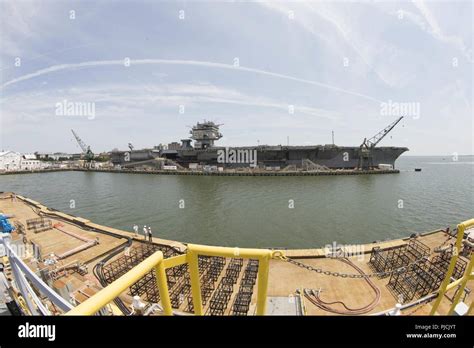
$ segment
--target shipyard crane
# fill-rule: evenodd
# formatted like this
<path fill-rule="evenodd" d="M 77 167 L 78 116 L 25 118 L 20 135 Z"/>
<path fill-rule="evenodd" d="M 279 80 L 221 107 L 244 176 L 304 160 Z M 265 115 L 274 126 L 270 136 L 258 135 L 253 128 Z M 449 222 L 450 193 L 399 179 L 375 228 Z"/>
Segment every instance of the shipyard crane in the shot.
<path fill-rule="evenodd" d="M 359 157 L 359 162 L 358 167 L 364 169 L 369 169 L 373 165 L 372 156 L 372 149 L 396 126 L 404 117 L 403 115 L 369 139 L 365 138 L 363 142 L 360 146 Z"/>
<path fill-rule="evenodd" d="M 367 148 L 372 148 L 376 146 L 396 125 L 405 117 L 403 116 L 402 116 L 382 130 L 372 137 L 373 138 L 367 139 L 365 137 L 363 144 L 360 146 L 364 146 Z"/>
<path fill-rule="evenodd" d="M 84 164 L 85 167 L 93 167 L 94 153 L 93 153 L 88 145 L 84 143 L 84 142 L 78 135 L 75 131 L 71 129 L 72 132 L 78 144 L 82 150 L 82 153 L 84 158 L 86 162 Z"/>

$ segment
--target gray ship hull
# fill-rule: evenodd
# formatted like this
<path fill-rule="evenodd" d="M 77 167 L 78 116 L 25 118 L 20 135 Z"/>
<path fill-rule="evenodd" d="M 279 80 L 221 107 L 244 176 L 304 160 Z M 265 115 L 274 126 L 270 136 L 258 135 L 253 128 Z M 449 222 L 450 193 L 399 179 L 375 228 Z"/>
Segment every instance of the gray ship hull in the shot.
<path fill-rule="evenodd" d="M 192 163 L 202 165 L 221 166 L 225 168 L 247 167 L 251 164 L 247 162 L 239 163 L 233 163 L 218 161 L 219 151 L 227 151 L 231 149 L 237 151 L 256 151 L 256 166 L 261 167 L 271 167 L 283 169 L 288 166 L 299 168 L 312 164 L 326 167 L 332 169 L 350 169 L 360 167 L 362 163 L 361 158 L 365 155 L 360 147 L 346 147 L 331 145 L 321 145 L 319 146 L 265 146 L 228 148 L 222 147 L 214 147 L 206 149 L 196 149 L 192 148 L 160 151 L 140 150 L 129 152 L 112 152 L 111 157 L 113 164 L 124 166 L 137 166 L 157 163 L 156 158 L 160 156 L 171 160 L 186 168 Z M 366 159 L 366 167 L 376 167 L 381 164 L 387 164 L 395 167 L 395 162 L 398 157 L 409 149 L 405 147 L 375 147 L 370 150 L 370 155 Z"/>

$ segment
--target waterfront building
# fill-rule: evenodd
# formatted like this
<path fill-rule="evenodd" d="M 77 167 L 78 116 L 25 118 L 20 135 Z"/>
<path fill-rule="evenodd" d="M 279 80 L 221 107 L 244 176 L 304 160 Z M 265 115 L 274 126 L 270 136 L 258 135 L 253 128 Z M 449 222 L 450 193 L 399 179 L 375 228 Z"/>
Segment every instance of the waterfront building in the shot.
<path fill-rule="evenodd" d="M 22 157 L 20 153 L 12 151 L 3 151 L 5 152 L 0 152 L 0 171 L 9 171 L 20 170 L 21 162 Z"/>
<path fill-rule="evenodd" d="M 38 160 L 35 154 L 25 154 L 21 156 L 20 169 L 21 170 L 38 170 L 43 169 L 48 165 L 45 162 Z"/>

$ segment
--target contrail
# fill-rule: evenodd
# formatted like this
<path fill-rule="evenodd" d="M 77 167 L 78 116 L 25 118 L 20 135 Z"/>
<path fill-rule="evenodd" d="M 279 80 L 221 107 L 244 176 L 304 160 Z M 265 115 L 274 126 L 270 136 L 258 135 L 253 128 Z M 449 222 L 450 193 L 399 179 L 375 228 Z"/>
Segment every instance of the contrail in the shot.
<path fill-rule="evenodd" d="M 369 96 L 359 93 L 323 83 L 282 74 L 248 67 L 236 66 L 229 64 L 202 61 L 186 60 L 149 59 L 138 59 L 136 60 L 130 60 L 130 65 L 160 64 L 177 65 L 186 65 L 207 67 L 225 69 L 237 71 L 249 72 L 302 83 L 325 88 L 338 92 L 360 97 L 377 103 L 381 103 L 381 101 Z M 15 78 L 6 82 L 2 85 L 2 89 L 8 86 L 54 72 L 66 70 L 71 70 L 90 67 L 117 65 L 124 65 L 124 60 L 103 60 L 101 61 L 91 61 L 79 63 L 55 65 L 38 71 Z"/>

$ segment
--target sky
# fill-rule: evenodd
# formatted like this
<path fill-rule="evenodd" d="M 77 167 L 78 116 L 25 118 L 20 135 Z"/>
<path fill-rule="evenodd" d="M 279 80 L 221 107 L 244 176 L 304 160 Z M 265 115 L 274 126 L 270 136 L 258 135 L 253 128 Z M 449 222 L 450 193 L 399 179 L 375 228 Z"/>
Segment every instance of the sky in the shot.
<path fill-rule="evenodd" d="M 47 1 L 0 0 L 0 149 L 24 152 L 80 152 L 71 128 L 96 152 L 125 149 L 130 141 L 137 149 L 189 138 L 189 127 L 199 121 L 208 120 L 221 124 L 222 139 L 216 144 L 226 146 L 266 144 L 314 145 L 332 143 L 332 130 L 337 145 L 356 147 L 401 116 L 406 116 L 379 145 L 409 147 L 409 155 L 427 155 L 474 154 L 473 101 L 473 6 L 471 1 L 352 1 L 271 2 L 207 1 Z"/>

